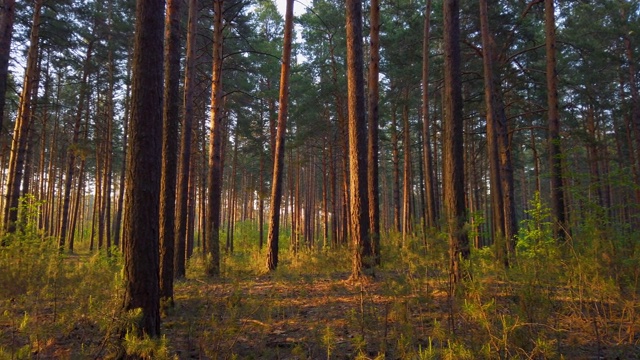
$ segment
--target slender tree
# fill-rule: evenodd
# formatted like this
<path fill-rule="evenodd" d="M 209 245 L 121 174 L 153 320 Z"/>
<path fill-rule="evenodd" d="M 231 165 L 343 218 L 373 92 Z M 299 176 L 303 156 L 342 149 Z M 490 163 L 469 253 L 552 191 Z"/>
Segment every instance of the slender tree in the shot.
<path fill-rule="evenodd" d="M 368 255 L 373 257 L 376 264 L 380 265 L 380 229 L 379 186 L 379 148 L 378 144 L 379 108 L 379 68 L 380 56 L 379 52 L 380 44 L 380 9 L 379 0 L 372 0 L 370 6 L 370 56 L 368 74 L 368 166 L 368 182 L 369 214 L 371 230 L 372 254 Z"/>
<path fill-rule="evenodd" d="M 550 176 L 552 215 L 554 219 L 554 233 L 560 241 L 565 238 L 566 232 L 568 230 L 565 211 L 565 193 L 563 188 L 562 159 L 559 116 L 556 63 L 556 44 L 555 11 L 554 0 L 544 0 L 545 14 L 546 58 L 547 101 L 548 111 L 548 150 L 550 165 Z"/>
<path fill-rule="evenodd" d="M 447 218 L 449 237 L 450 276 L 453 283 L 458 282 L 462 277 L 461 260 L 468 258 L 470 254 L 469 247 L 469 240 L 465 229 L 466 213 L 464 198 L 464 164 L 462 96 L 460 44 L 459 0 L 445 0 L 443 12 L 444 24 L 444 96 L 443 103 L 444 107 L 443 132 L 443 173 L 444 205 Z"/>
<path fill-rule="evenodd" d="M 206 230 L 206 242 L 207 258 L 206 271 L 209 276 L 219 276 L 220 269 L 219 265 L 220 259 L 219 233 L 221 220 L 221 201 L 223 161 L 222 154 L 223 150 L 222 145 L 223 140 L 222 136 L 223 130 L 222 77 L 223 49 L 223 0 L 214 0 L 213 55 L 212 89 L 211 96 L 211 122 L 208 179 L 208 194 Z"/>
<path fill-rule="evenodd" d="M 138 329 L 139 333 L 152 337 L 160 336 L 159 289 L 159 214 L 162 144 L 163 65 L 163 44 L 164 0 L 138 0 L 136 10 L 135 40 L 133 63 L 132 102 L 130 129 L 130 150 L 127 161 L 124 230 L 123 234 L 125 287 L 124 310 L 141 310 L 142 314 Z"/>
<path fill-rule="evenodd" d="M 422 82 L 422 116 L 423 122 L 422 126 L 423 156 L 423 167 L 425 187 L 425 225 L 429 228 L 436 228 L 437 210 L 435 203 L 435 182 L 433 164 L 433 160 L 430 129 L 429 93 L 430 49 L 430 28 L 431 10 L 432 0 L 426 0 L 426 4 L 424 18 L 423 45 Z"/>
<path fill-rule="evenodd" d="M 164 63 L 164 91 L 162 149 L 162 168 L 160 210 L 160 287 L 161 298 L 173 305 L 173 292 L 175 233 L 175 209 L 178 141 L 179 104 L 180 96 L 179 92 L 180 74 L 180 6 L 181 0 L 168 0 L 165 18 Z"/>
<path fill-rule="evenodd" d="M 15 18 L 15 0 L 5 0 L 3 5 L 0 9 L 0 133 L 4 132 L 3 128 L 4 112 L 4 105 L 5 107 L 7 85 L 11 43 L 13 31 L 13 27 Z"/>
<path fill-rule="evenodd" d="M 77 146 L 80 140 L 81 128 L 88 88 L 87 82 L 90 71 L 94 41 L 93 39 L 88 42 L 86 55 L 84 63 L 83 73 L 78 98 L 78 102 L 74 122 L 71 144 L 68 150 L 67 167 L 65 175 L 64 189 L 62 211 L 61 220 L 59 226 L 59 234 L 58 245 L 60 249 L 64 249 L 69 225 L 69 218 L 72 184 L 76 169 Z M 101 191 L 101 187 L 97 187 Z"/>
<path fill-rule="evenodd" d="M 40 38 L 39 33 L 41 18 L 42 0 L 36 0 L 34 4 L 34 8 L 32 25 L 30 37 L 30 44 L 27 56 L 27 63 L 17 119 L 16 118 L 12 140 L 7 185 L 7 197 L 4 210 L 4 227 L 6 232 L 15 232 L 15 223 L 18 218 L 18 208 L 21 191 L 21 185 L 23 178 L 28 136 L 32 114 L 32 102 L 33 93 L 37 91 L 38 65 L 38 51 Z"/>
<path fill-rule="evenodd" d="M 282 197 L 282 187 L 284 168 L 285 140 L 288 105 L 289 79 L 291 55 L 291 47 L 293 27 L 293 0 L 287 0 L 285 16 L 285 25 L 282 58 L 279 100 L 280 107 L 279 109 L 273 170 L 273 177 L 272 181 L 270 222 L 267 240 L 267 260 L 266 265 L 268 270 L 275 270 L 278 264 L 278 246 L 280 219 L 280 209 Z"/>
<path fill-rule="evenodd" d="M 174 277 L 181 278 L 185 276 L 186 245 L 188 202 L 188 191 L 190 172 L 192 139 L 194 111 L 195 70 L 196 54 L 197 16 L 198 12 L 198 0 L 189 0 L 189 9 L 187 39 L 187 50 L 185 70 L 184 91 L 184 112 L 180 144 L 179 167 L 177 190 L 176 219 L 174 265 Z"/>

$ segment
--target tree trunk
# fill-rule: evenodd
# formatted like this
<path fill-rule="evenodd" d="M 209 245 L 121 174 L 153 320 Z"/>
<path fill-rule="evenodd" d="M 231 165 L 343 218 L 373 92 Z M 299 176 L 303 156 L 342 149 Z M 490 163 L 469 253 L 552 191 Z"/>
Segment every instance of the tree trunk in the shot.
<path fill-rule="evenodd" d="M 88 87 L 87 82 L 90 70 L 93 47 L 94 41 L 92 40 L 87 45 L 87 52 L 83 68 L 83 74 L 80 86 L 80 91 L 78 95 L 78 103 L 77 110 L 74 121 L 72 140 L 68 150 L 67 168 L 65 178 L 62 213 L 61 221 L 59 227 L 59 234 L 58 245 L 61 250 L 64 249 L 67 233 L 71 192 L 71 188 L 76 166 L 75 162 L 76 158 L 77 146 L 78 145 Z"/>
<path fill-rule="evenodd" d="M 164 75 L 165 86 L 164 91 L 163 118 L 162 147 L 162 169 L 160 211 L 160 295 L 162 299 L 168 302 L 169 306 L 173 306 L 173 290 L 175 241 L 176 187 L 179 113 L 180 107 L 179 103 L 180 99 L 179 89 L 180 83 L 180 5 L 182 0 L 167 0 L 165 22 Z"/>
<path fill-rule="evenodd" d="M 129 125 L 129 117 L 131 104 L 130 101 L 131 100 L 130 95 L 131 93 L 129 85 L 127 85 L 125 92 L 124 117 L 123 118 L 123 159 L 126 159 L 122 163 L 119 175 L 119 189 L 117 203 L 117 208 L 115 216 L 113 229 L 114 237 L 114 245 L 124 249 L 124 247 L 120 240 L 121 238 L 121 227 L 123 214 L 123 210 L 125 186 L 125 178 L 127 166 L 126 161 L 127 157 Z M 127 66 L 127 80 L 131 78 L 130 66 Z M 127 65 L 131 64 L 130 57 L 128 57 Z"/>
<path fill-rule="evenodd" d="M 497 241 L 496 248 L 497 258 L 509 267 L 509 258 L 515 256 L 515 236 L 516 222 L 515 213 L 513 175 L 508 137 L 508 130 L 500 86 L 500 81 L 494 66 L 495 62 L 494 43 L 493 36 L 490 32 L 488 24 L 488 15 L 487 0 L 480 0 L 480 12 L 483 53 L 487 131 L 491 190 L 492 216 L 494 228 L 494 237 Z"/>
<path fill-rule="evenodd" d="M 368 183 L 369 213 L 371 232 L 372 253 L 367 255 L 372 257 L 376 265 L 380 265 L 380 222 L 379 177 L 379 154 L 378 137 L 379 115 L 379 68 L 380 56 L 379 52 L 380 12 L 379 0 L 371 0 L 370 21 L 370 57 L 368 75 L 368 163 Z"/>
<path fill-rule="evenodd" d="M 219 235 L 221 216 L 222 164 L 222 135 L 224 126 L 223 121 L 222 85 L 223 39 L 223 0 L 214 0 L 213 68 L 211 102 L 211 128 L 209 158 L 208 189 L 206 244 L 207 244 L 207 256 L 206 271 L 209 276 L 218 276 L 220 272 L 220 262 Z"/>
<path fill-rule="evenodd" d="M 400 212 L 400 184 L 399 155 L 398 136 L 397 123 L 396 104 L 392 105 L 391 122 L 391 142 L 392 150 L 393 184 L 392 196 L 393 212 L 393 227 L 396 232 L 401 232 Z"/>
<path fill-rule="evenodd" d="M 177 194 L 175 236 L 174 271 L 175 278 L 183 278 L 185 274 L 187 219 L 187 215 L 188 211 L 187 207 L 188 201 L 191 157 L 192 135 L 193 128 L 195 80 L 197 22 L 198 10 L 198 0 L 189 0 L 189 14 L 187 38 L 186 60 L 184 84 L 184 111 L 181 138 L 180 140 L 179 171 L 177 182 Z"/>
<path fill-rule="evenodd" d="M 565 210 L 565 196 L 563 186 L 561 141 L 560 132 L 558 100 L 556 64 L 556 45 L 554 0 L 545 0 L 545 6 L 546 63 L 547 96 L 548 114 L 548 148 L 551 174 L 550 177 L 552 216 L 554 220 L 554 233 L 559 241 L 565 240 L 568 230 L 568 225 L 566 221 Z"/>
<path fill-rule="evenodd" d="M 124 231 L 123 235 L 125 287 L 124 311 L 139 309 L 143 312 L 138 327 L 138 335 L 144 335 L 154 338 L 160 336 L 159 289 L 159 213 L 162 143 L 163 66 L 163 40 L 164 0 L 137 0 L 136 21 L 133 67 L 132 100 L 130 131 L 131 149 L 127 161 Z"/>
<path fill-rule="evenodd" d="M 425 16 L 424 21 L 423 43 L 422 84 L 422 112 L 423 124 L 422 133 L 423 159 L 422 159 L 424 175 L 425 195 L 425 214 L 426 226 L 434 229 L 437 225 L 437 210 L 435 202 L 435 185 L 436 181 L 434 177 L 433 164 L 433 157 L 431 148 L 430 131 L 429 91 L 430 53 L 430 38 L 431 0 L 426 0 Z"/>
<path fill-rule="evenodd" d="M 362 19 L 362 5 L 360 0 L 346 0 L 347 56 L 348 111 L 350 180 L 349 180 L 351 232 L 353 251 L 351 279 L 358 279 L 364 275 L 366 270 L 372 267 L 371 261 L 365 258 L 371 253 L 371 242 L 369 232 L 369 205 L 367 181 L 367 125 L 365 113 L 364 79 L 363 68 Z"/>
<path fill-rule="evenodd" d="M 36 0 L 34 6 L 34 11 L 33 20 L 30 37 L 30 45 L 27 57 L 27 63 L 17 120 L 16 118 L 12 141 L 7 186 L 7 198 L 4 210 L 4 225 L 5 231 L 10 233 L 16 230 L 16 222 L 18 218 L 18 209 L 25 161 L 28 136 L 31 121 L 32 107 L 31 101 L 34 92 L 37 92 L 38 64 L 39 33 L 41 9 L 43 0 Z"/>
<path fill-rule="evenodd" d="M 460 281 L 463 275 L 460 261 L 469 257 L 469 240 L 464 225 L 466 221 L 466 213 L 464 199 L 464 164 L 462 96 L 460 46 L 459 0 L 445 0 L 443 14 L 444 24 L 444 92 L 443 145 L 443 177 L 445 205 L 449 234 L 450 278 L 453 283 Z"/>
<path fill-rule="evenodd" d="M 0 12 L 0 133 L 3 132 L 4 112 L 6 97 L 7 83 L 9 72 L 8 72 L 10 56 L 10 52 L 15 16 L 15 0 L 5 0 Z"/>
<path fill-rule="evenodd" d="M 403 246 L 408 245 L 409 238 L 412 233 L 412 208 L 411 204 L 413 183 L 412 180 L 412 166 L 411 143 L 411 130 L 409 120 L 409 100 L 408 89 L 403 89 L 403 108 L 402 112 L 403 124 L 403 152 L 404 158 L 403 165 L 403 189 L 402 212 L 402 238 Z"/>
<path fill-rule="evenodd" d="M 289 78 L 291 54 L 291 48 L 293 25 L 293 0 L 287 0 L 286 5 L 284 39 L 281 72 L 279 100 L 280 110 L 278 116 L 277 130 L 272 183 L 270 214 L 270 222 L 267 240 L 267 255 L 266 266 L 269 271 L 276 269 L 278 262 L 278 247 L 280 215 L 280 208 L 282 197 L 282 186 L 284 167 L 285 141 L 289 90 Z"/>

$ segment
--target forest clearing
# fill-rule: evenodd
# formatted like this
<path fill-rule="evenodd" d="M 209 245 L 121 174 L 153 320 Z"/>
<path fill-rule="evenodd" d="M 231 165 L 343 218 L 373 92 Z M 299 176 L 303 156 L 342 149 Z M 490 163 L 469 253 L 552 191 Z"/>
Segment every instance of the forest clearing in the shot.
<path fill-rule="evenodd" d="M 640 137 L 640 0 L 565 1 L 549 0 L 317 0 L 302 2 L 291 0 L 0 0 L 0 359 L 640 359 Z"/>

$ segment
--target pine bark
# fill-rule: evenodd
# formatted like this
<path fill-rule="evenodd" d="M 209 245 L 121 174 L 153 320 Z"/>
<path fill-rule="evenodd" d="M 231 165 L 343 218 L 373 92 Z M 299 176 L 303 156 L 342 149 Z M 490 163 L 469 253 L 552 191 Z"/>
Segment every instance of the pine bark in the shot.
<path fill-rule="evenodd" d="M 379 109 L 379 83 L 380 41 L 379 37 L 380 27 L 380 9 L 379 0 L 371 0 L 370 9 L 370 56 L 368 74 L 368 183 L 369 213 L 371 232 L 372 253 L 367 255 L 372 257 L 376 265 L 380 265 L 380 215 L 379 182 L 379 147 L 378 143 Z"/>
<path fill-rule="evenodd" d="M 183 122 L 180 143 L 179 170 L 177 188 L 177 195 L 175 233 L 174 274 L 175 278 L 181 278 L 185 276 L 186 248 L 187 218 L 188 210 L 189 182 L 191 170 L 191 154 L 194 111 L 195 75 L 196 51 L 197 20 L 198 10 L 198 0 L 189 0 L 189 9 L 185 73 L 184 84 L 184 89 Z"/>
<path fill-rule="evenodd" d="M 173 305 L 173 291 L 175 240 L 175 214 L 178 138 L 179 106 L 180 96 L 179 92 L 180 78 L 180 5 L 182 0 L 167 0 L 165 20 L 164 79 L 162 150 L 162 169 L 160 207 L 160 295 L 163 300 L 168 301 L 169 305 Z"/>
<path fill-rule="evenodd" d="M 211 108 L 211 120 L 208 181 L 208 198 L 206 216 L 206 244 L 207 250 L 206 271 L 209 276 L 218 276 L 220 272 L 220 243 L 221 203 L 222 177 L 222 144 L 223 140 L 222 135 L 224 126 L 223 121 L 222 84 L 223 40 L 223 0 L 214 0 L 213 70 L 212 79 Z"/>
<path fill-rule="evenodd" d="M 464 178 L 463 115 L 461 72 L 460 44 L 459 0 L 445 0 L 443 12 L 444 24 L 444 88 L 443 151 L 443 162 L 444 204 L 447 219 L 449 235 L 450 278 L 453 283 L 459 282 L 464 276 L 461 266 L 461 261 L 470 257 L 469 240 L 464 226 L 466 221 Z"/>
<path fill-rule="evenodd" d="M 4 119 L 4 109 L 5 105 L 8 76 L 11 43 L 15 18 L 15 0 L 5 0 L 0 12 L 0 132 L 2 132 Z"/>
<path fill-rule="evenodd" d="M 363 71 L 362 14 L 362 5 L 360 0 L 347 0 L 346 7 L 347 49 L 348 118 L 350 181 L 349 191 L 350 195 L 350 217 L 353 257 L 352 258 L 352 279 L 358 279 L 366 275 L 365 271 L 374 265 L 365 257 L 371 254 L 371 241 L 369 232 L 370 228 L 368 211 L 369 207 L 367 180 L 367 124 L 365 114 L 364 78 Z"/>
<path fill-rule="evenodd" d="M 139 309 L 143 312 L 138 327 L 138 334 L 157 338 L 160 334 L 159 291 L 159 213 L 162 146 L 163 62 L 163 46 L 164 0 L 138 0 L 136 11 L 135 39 L 133 65 L 132 102 L 130 130 L 130 150 L 127 162 L 124 229 L 123 233 L 125 286 L 124 311 Z"/>
<path fill-rule="evenodd" d="M 24 170 L 24 164 L 26 155 L 28 135 L 32 114 L 32 102 L 33 93 L 37 91 L 39 34 L 41 13 L 42 4 L 43 0 L 36 0 L 34 6 L 34 11 L 30 39 L 30 45 L 27 56 L 27 65 L 25 73 L 23 86 L 18 114 L 15 124 L 11 147 L 11 153 L 9 163 L 9 171 L 7 185 L 7 197 L 4 210 L 4 225 L 5 231 L 10 233 L 16 231 L 16 222 L 18 218 L 18 209 Z"/>
<path fill-rule="evenodd" d="M 425 218 L 427 228 L 435 228 L 437 225 L 437 210 L 435 202 L 435 180 L 431 140 L 430 129 L 429 92 L 430 57 L 430 28 L 431 10 L 432 0 L 426 0 L 423 37 L 423 43 L 422 84 L 422 117 L 423 121 L 422 126 L 423 165 L 425 192 Z"/>
<path fill-rule="evenodd" d="M 269 229 L 267 239 L 267 253 L 266 266 L 268 270 L 275 270 L 278 264 L 280 213 L 280 209 L 282 197 L 282 187 L 284 168 L 285 142 L 287 116 L 288 112 L 289 80 L 291 53 L 291 48 L 293 25 L 293 0 L 287 0 L 286 7 L 284 37 L 281 71 L 279 101 L 280 107 L 278 115 L 277 130 L 274 157 L 270 213 Z"/>
<path fill-rule="evenodd" d="M 565 212 L 565 195 L 563 187 L 562 160 L 559 114 L 556 63 L 556 42 L 555 19 L 555 11 L 554 0 L 544 0 L 545 8 L 546 61 L 547 100 L 548 110 L 548 149 L 550 168 L 550 183 L 552 216 L 554 220 L 554 233 L 559 241 L 565 239 L 568 230 Z"/>

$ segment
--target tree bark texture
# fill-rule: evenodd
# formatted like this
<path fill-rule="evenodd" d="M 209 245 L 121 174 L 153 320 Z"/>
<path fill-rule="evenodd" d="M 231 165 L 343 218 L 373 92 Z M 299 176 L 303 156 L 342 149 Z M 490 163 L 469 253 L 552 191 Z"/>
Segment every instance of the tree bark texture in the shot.
<path fill-rule="evenodd" d="M 550 182 L 552 215 L 554 219 L 554 233 L 560 242 L 563 240 L 568 230 L 567 225 L 565 211 L 565 195 L 563 187 L 562 162 L 562 154 L 560 144 L 561 139 L 560 134 L 559 111 L 557 83 L 558 83 L 556 68 L 556 44 L 555 11 L 554 0 L 544 0 L 545 10 L 546 59 L 547 102 L 548 108 L 548 150 L 550 165 Z"/>
<path fill-rule="evenodd" d="M 173 304 L 173 291 L 175 240 L 175 214 L 178 138 L 178 128 L 180 107 L 179 103 L 180 99 L 179 88 L 180 80 L 180 4 L 182 0 L 167 0 L 165 20 L 164 75 L 165 86 L 164 90 L 162 148 L 162 165 L 160 211 L 160 292 L 162 298 Z"/>
<path fill-rule="evenodd" d="M 367 124 L 365 114 L 364 80 L 363 69 L 362 14 L 362 5 L 360 0 L 346 0 L 347 56 L 348 111 L 349 164 L 350 172 L 349 180 L 351 236 L 353 249 L 352 270 L 352 278 L 357 279 L 364 275 L 364 271 L 372 266 L 372 259 L 365 258 L 371 253 L 371 244 L 369 230 L 369 205 L 367 181 Z"/>
<path fill-rule="evenodd" d="M 206 271 L 209 276 L 218 276 L 220 272 L 220 237 L 219 233 L 221 220 L 221 205 L 222 173 L 223 169 L 222 164 L 222 144 L 223 140 L 222 135 L 224 128 L 223 119 L 222 86 L 223 40 L 223 0 L 214 0 L 213 68 L 212 77 L 211 110 L 211 123 L 208 178 L 208 198 L 206 215 L 207 219 L 206 242 L 207 252 Z"/>
<path fill-rule="evenodd" d="M 194 105 L 196 50 L 197 21 L 198 9 L 198 0 L 189 0 L 189 8 L 186 57 L 184 85 L 184 93 L 183 110 L 184 114 L 180 142 L 179 165 L 179 172 L 177 182 L 177 197 L 175 231 L 174 264 L 174 277 L 181 278 L 185 276 L 187 223 L 189 187 L 191 157 L 192 137 L 194 113 Z"/>
<path fill-rule="evenodd" d="M 369 213 L 371 232 L 372 253 L 368 256 L 372 256 L 376 265 L 380 265 L 380 216 L 379 183 L 379 147 L 378 143 L 379 109 L 379 83 L 380 41 L 379 37 L 380 29 L 380 9 L 379 0 L 371 0 L 370 21 L 370 56 L 368 74 L 368 180 Z"/>
<path fill-rule="evenodd" d="M 280 212 L 280 208 L 282 199 L 282 193 L 284 166 L 285 145 L 286 125 L 288 112 L 289 80 L 291 53 L 291 48 L 293 25 L 293 0 L 287 0 L 285 18 L 284 42 L 283 47 L 280 84 L 279 101 L 279 111 L 278 116 L 272 184 L 269 228 L 267 238 L 267 259 L 266 266 L 268 270 L 275 270 L 278 264 Z"/>
<path fill-rule="evenodd" d="M 124 257 L 125 289 L 124 310 L 140 309 L 143 313 L 139 325 L 139 334 L 155 337 L 160 336 L 159 291 L 159 212 L 162 142 L 163 64 L 163 40 L 164 0 L 138 0 L 136 10 L 135 40 L 133 66 L 132 101 L 130 131 L 130 150 L 127 162 L 124 228 L 123 238 L 124 246 Z"/>
<path fill-rule="evenodd" d="M 36 0 L 34 4 L 34 11 L 30 39 L 30 45 L 27 56 L 27 63 L 17 120 L 16 118 L 12 141 L 7 186 L 7 197 L 4 210 L 4 227 L 6 232 L 14 232 L 16 229 L 16 222 L 18 218 L 18 208 L 21 191 L 20 186 L 22 182 L 27 146 L 28 134 L 31 120 L 32 106 L 31 102 L 34 90 L 37 92 L 38 64 L 39 33 L 42 4 L 43 0 Z"/>
<path fill-rule="evenodd" d="M 445 0 L 443 13 L 444 23 L 444 87 L 443 152 L 443 171 L 444 205 L 447 217 L 450 251 L 450 275 L 453 283 L 460 281 L 463 275 L 460 261 L 469 257 L 469 240 L 465 228 L 466 219 L 464 177 L 464 164 L 462 96 L 460 44 L 459 0 Z"/>

